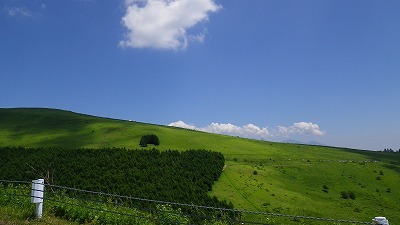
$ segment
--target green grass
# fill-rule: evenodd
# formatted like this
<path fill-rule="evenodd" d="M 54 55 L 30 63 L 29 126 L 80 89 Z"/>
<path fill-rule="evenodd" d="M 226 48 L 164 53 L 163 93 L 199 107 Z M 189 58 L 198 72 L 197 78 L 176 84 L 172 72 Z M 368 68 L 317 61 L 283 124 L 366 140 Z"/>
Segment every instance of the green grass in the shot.
<path fill-rule="evenodd" d="M 30 202 L 30 185 L 12 185 L 7 187 L 0 183 L 0 224 L 14 225 L 31 224 L 43 224 L 61 225 L 72 224 L 78 224 L 76 223 L 67 221 L 56 217 L 51 213 L 45 213 L 41 220 L 36 219 L 34 213 L 35 209 L 35 205 Z M 48 210 L 48 204 L 46 204 L 45 210 Z"/>
<path fill-rule="evenodd" d="M 159 149 L 174 149 L 178 150 L 197 149 L 205 149 L 222 152 L 225 157 L 227 166 L 221 177 L 214 186 L 210 195 L 233 202 L 236 208 L 243 209 L 295 215 L 302 215 L 338 219 L 365 221 L 369 222 L 374 216 L 386 216 L 390 222 L 400 221 L 400 195 L 399 191 L 400 181 L 400 153 L 386 153 L 327 147 L 267 142 L 207 133 L 157 125 L 102 118 L 53 109 L 0 109 L 0 146 L 87 148 L 117 147 L 138 148 L 141 136 L 147 134 L 156 134 L 160 139 Z M 355 199 L 341 199 L 341 191 L 352 191 L 355 195 Z M 151 144 L 148 148 L 154 148 Z"/>
<path fill-rule="evenodd" d="M 25 215 L 21 213 L 21 208 L 18 207 L 20 206 L 14 207 L 0 206 L 0 224 L 15 225 L 25 225 L 29 224 L 30 225 L 77 225 L 78 223 L 73 222 L 58 218 L 51 214 L 46 213 L 42 218 L 41 220 L 33 219 L 26 219 Z M 31 209 L 32 212 L 35 209 Z"/>

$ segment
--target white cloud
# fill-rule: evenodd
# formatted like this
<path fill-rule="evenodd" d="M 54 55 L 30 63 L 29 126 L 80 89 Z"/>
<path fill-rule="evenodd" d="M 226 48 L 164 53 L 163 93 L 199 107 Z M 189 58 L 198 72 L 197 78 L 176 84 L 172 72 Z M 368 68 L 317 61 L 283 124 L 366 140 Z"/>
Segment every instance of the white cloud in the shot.
<path fill-rule="evenodd" d="M 214 0 L 125 0 L 126 12 L 122 19 L 122 23 L 127 30 L 124 40 L 120 41 L 120 46 L 124 47 L 151 48 L 180 50 L 187 47 L 189 41 L 194 41 L 203 42 L 205 33 L 195 35 L 187 33 L 187 30 L 200 22 L 208 20 L 208 13 L 217 11 L 222 7 L 214 3 Z"/>
<path fill-rule="evenodd" d="M 268 137 L 269 136 L 269 132 L 267 128 L 261 128 L 252 124 L 248 124 L 241 127 L 228 123 L 212 123 L 202 128 L 198 128 L 194 126 L 190 125 L 188 125 L 182 121 L 176 121 L 178 122 L 171 123 L 167 126 L 172 126 L 202 131 L 211 133 L 224 134 L 228 135 L 245 137 L 249 138 L 264 139 Z"/>
<path fill-rule="evenodd" d="M 178 122 L 174 122 L 167 125 L 170 126 L 178 127 L 188 129 L 196 130 L 196 127 L 195 126 L 189 125 L 187 124 L 182 121 L 176 121 Z"/>
<path fill-rule="evenodd" d="M 297 122 L 299 123 L 295 123 L 291 126 L 287 127 L 282 126 L 278 126 L 278 130 L 279 134 L 284 135 L 288 135 L 292 133 L 301 134 L 309 134 L 314 135 L 321 136 L 325 134 L 325 131 L 321 131 L 319 127 L 319 125 L 311 123 L 312 122 Z"/>
<path fill-rule="evenodd" d="M 278 126 L 278 130 L 270 130 L 266 127 L 259 127 L 253 124 L 248 124 L 241 127 L 228 123 L 212 123 L 204 127 L 200 128 L 193 125 L 189 125 L 182 121 L 176 121 L 167 125 L 170 126 L 179 127 L 189 129 L 207 132 L 212 133 L 223 134 L 242 137 L 258 139 L 266 139 L 270 137 L 274 137 L 283 136 L 287 137 L 291 134 L 313 135 L 320 136 L 325 135 L 325 131 L 321 131 L 318 125 L 310 122 L 301 122 L 295 123 L 291 126 L 287 127 L 282 126 Z"/>
<path fill-rule="evenodd" d="M 4 10 L 7 14 L 8 16 L 15 17 L 19 16 L 22 17 L 32 17 L 33 15 L 33 13 L 28 9 L 24 7 L 5 7 Z"/>
<path fill-rule="evenodd" d="M 213 133 L 239 133 L 240 131 L 240 127 L 233 125 L 229 123 L 227 124 L 211 123 L 210 125 L 206 126 L 207 127 L 200 129 L 202 130 Z"/>

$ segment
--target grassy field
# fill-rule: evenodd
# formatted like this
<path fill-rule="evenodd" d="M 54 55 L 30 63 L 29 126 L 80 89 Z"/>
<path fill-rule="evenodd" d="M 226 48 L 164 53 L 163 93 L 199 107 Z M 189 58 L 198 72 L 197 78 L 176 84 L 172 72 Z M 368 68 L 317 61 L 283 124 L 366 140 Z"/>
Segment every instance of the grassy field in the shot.
<path fill-rule="evenodd" d="M 207 133 L 164 126 L 96 117 L 59 110 L 49 109 L 0 109 L 0 146 L 87 148 L 115 147 L 140 148 L 139 143 L 141 136 L 147 134 L 156 134 L 160 139 L 159 149 L 174 149 L 178 150 L 197 149 L 207 149 L 224 153 L 227 165 L 221 177 L 214 186 L 210 194 L 232 202 L 235 208 L 294 215 L 299 215 L 370 222 L 374 216 L 386 216 L 390 222 L 400 222 L 400 191 L 400 153 L 387 153 L 304 145 L 267 142 Z"/>

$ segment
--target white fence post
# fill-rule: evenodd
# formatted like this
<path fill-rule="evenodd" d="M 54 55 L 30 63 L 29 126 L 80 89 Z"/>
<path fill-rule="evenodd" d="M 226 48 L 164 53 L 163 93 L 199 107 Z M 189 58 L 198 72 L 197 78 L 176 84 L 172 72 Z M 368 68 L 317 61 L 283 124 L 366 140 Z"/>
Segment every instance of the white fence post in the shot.
<path fill-rule="evenodd" d="M 31 202 L 36 204 L 36 215 L 37 219 L 41 219 L 42 218 L 43 210 L 44 189 L 44 179 L 39 179 L 35 180 L 32 180 L 31 198 Z"/>

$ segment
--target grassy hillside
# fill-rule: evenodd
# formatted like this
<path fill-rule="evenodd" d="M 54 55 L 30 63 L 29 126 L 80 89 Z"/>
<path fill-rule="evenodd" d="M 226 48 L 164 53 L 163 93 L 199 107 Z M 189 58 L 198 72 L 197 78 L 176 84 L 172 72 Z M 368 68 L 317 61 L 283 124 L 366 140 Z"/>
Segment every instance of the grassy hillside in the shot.
<path fill-rule="evenodd" d="M 156 134 L 160 139 L 159 149 L 174 149 L 178 150 L 197 149 L 206 149 L 220 152 L 224 154 L 227 166 L 221 177 L 213 187 L 211 194 L 232 201 L 236 208 L 296 215 L 303 215 L 348 220 L 369 221 L 375 216 L 387 216 L 391 222 L 400 221 L 398 213 L 400 209 L 400 154 L 375 152 L 326 147 L 267 142 L 240 138 L 143 123 L 101 118 L 53 109 L 0 109 L 0 146 L 53 147 L 76 148 L 82 147 L 87 148 L 117 147 L 138 148 L 141 136 L 149 133 Z M 345 199 L 346 194 L 352 193 L 352 198 Z"/>

